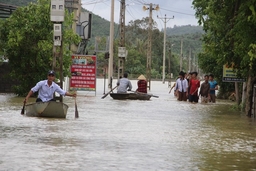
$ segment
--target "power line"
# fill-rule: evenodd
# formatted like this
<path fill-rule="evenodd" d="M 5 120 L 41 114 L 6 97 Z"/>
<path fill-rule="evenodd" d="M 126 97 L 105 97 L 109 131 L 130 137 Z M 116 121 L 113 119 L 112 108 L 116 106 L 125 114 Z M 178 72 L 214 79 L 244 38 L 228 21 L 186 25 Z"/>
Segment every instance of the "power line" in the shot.
<path fill-rule="evenodd" d="M 91 5 L 95 4 L 102 3 L 109 1 L 110 0 L 94 0 L 84 3 L 81 4 L 83 5 Z M 83 2 L 83 1 L 82 0 L 82 2 Z"/>
<path fill-rule="evenodd" d="M 136 19 L 132 13 L 133 12 L 128 11 L 131 9 L 128 10 L 128 8 L 126 8 L 127 10 L 127 12 L 135 21 Z"/>
<path fill-rule="evenodd" d="M 185 15 L 194 16 L 196 15 L 193 14 L 185 13 L 171 10 L 163 8 L 159 8 L 162 9 L 163 9 L 163 10 L 172 12 Z"/>

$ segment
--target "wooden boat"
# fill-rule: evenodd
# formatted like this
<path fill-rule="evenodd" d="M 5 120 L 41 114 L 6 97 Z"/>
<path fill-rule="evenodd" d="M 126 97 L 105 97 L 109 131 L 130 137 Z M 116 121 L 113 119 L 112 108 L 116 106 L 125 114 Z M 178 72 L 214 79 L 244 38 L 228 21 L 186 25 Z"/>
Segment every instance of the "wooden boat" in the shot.
<path fill-rule="evenodd" d="M 66 118 L 67 111 L 68 107 L 69 106 L 61 102 L 50 101 L 48 102 L 38 102 L 26 105 L 25 108 L 26 112 L 26 116 L 39 117 L 59 118 Z"/>
<path fill-rule="evenodd" d="M 142 93 L 110 93 L 110 95 L 113 99 L 120 100 L 128 100 L 126 99 L 133 100 L 149 100 L 151 97 L 151 95 Z"/>

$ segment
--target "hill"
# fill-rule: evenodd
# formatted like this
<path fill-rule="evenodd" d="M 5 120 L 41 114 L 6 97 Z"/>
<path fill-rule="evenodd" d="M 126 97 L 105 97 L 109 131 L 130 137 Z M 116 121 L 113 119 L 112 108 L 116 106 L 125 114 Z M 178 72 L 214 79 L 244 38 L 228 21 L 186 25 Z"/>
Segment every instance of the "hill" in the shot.
<path fill-rule="evenodd" d="M 6 4 L 18 6 L 23 6 L 27 5 L 31 2 L 37 2 L 37 0 L 1 0 L 1 3 Z"/>
<path fill-rule="evenodd" d="M 171 36 L 173 35 L 177 35 L 192 34 L 203 34 L 204 32 L 202 26 L 193 26 L 189 25 L 181 26 L 176 26 L 176 24 L 173 28 L 169 27 L 166 28 L 166 31 L 167 35 Z"/>

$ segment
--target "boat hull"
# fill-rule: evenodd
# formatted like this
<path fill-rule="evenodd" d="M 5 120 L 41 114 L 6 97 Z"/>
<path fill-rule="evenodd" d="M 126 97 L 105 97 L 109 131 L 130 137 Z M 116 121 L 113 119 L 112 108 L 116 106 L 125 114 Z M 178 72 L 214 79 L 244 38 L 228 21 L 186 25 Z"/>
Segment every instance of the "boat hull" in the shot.
<path fill-rule="evenodd" d="M 151 95 L 146 94 L 132 93 L 111 93 L 110 95 L 113 99 L 120 100 L 150 100 L 151 96 Z"/>
<path fill-rule="evenodd" d="M 68 110 L 68 106 L 65 104 L 61 102 L 50 101 L 48 102 L 38 102 L 26 105 L 25 110 L 26 108 L 26 116 L 36 117 L 40 117 L 57 118 L 66 118 L 67 110 Z"/>

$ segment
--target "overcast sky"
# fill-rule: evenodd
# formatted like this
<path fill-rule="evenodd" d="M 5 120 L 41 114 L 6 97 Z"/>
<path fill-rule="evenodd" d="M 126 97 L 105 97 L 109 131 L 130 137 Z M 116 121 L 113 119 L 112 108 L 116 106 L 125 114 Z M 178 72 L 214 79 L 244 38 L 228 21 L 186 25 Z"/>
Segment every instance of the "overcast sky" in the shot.
<path fill-rule="evenodd" d="M 166 18 L 172 18 L 174 15 L 174 19 L 169 20 L 166 26 L 168 27 L 172 27 L 175 25 L 179 26 L 184 25 L 198 25 L 196 18 L 194 16 L 195 11 L 192 6 L 192 0 L 126 0 L 126 16 L 125 20 L 126 24 L 132 20 L 141 19 L 145 17 L 149 16 L 149 10 L 143 11 L 143 5 L 151 3 L 156 5 L 158 4 L 160 8 L 160 11 L 153 10 L 153 19 L 157 22 L 159 30 L 165 27 L 163 21 L 157 18 L 157 14 L 160 17 L 164 17 L 166 13 Z M 86 9 L 98 15 L 107 20 L 110 20 L 111 0 L 82 0 L 82 6 Z M 120 0 L 114 0 L 115 13 L 114 14 L 116 23 L 119 23 L 120 7 Z"/>

